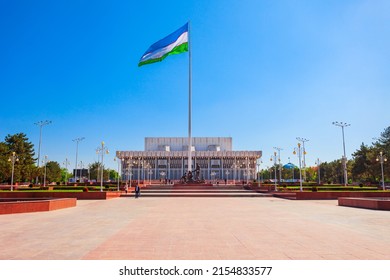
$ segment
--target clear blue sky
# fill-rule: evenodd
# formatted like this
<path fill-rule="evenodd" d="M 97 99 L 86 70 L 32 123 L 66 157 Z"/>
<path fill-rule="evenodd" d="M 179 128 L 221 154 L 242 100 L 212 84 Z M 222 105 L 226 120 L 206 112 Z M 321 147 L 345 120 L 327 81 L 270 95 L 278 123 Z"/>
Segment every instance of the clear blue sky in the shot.
<path fill-rule="evenodd" d="M 188 53 L 172 56 L 159 63 L 138 67 L 139 58 L 151 44 L 164 37 L 191 19 L 193 68 L 193 136 L 232 136 L 234 150 L 262 150 L 264 166 L 270 165 L 269 159 L 275 146 L 283 148 L 281 156 L 283 162 L 298 162 L 292 153 L 297 137 L 307 138 L 307 165 L 313 165 L 318 156 L 323 161 L 331 161 L 342 156 L 341 129 L 332 125 L 333 120 L 352 124 L 345 130 L 347 157 L 351 155 L 363 142 L 369 144 L 389 125 L 390 81 L 390 1 L 384 0 L 273 1 L 269 0 L 155 1 L 34 1 L 2 0 L 0 4 L 0 90 L 1 94 L 0 135 L 2 141 L 7 134 L 24 132 L 38 149 L 39 130 L 34 122 L 50 119 L 53 123 L 43 129 L 41 154 L 61 163 L 68 157 L 74 166 L 76 146 L 72 139 L 79 137 L 86 137 L 79 145 L 79 159 L 88 164 L 97 160 L 95 150 L 103 139 L 112 153 L 104 160 L 112 168 L 116 168 L 113 160 L 116 150 L 144 150 L 144 137 L 186 137 L 188 109 Z"/>

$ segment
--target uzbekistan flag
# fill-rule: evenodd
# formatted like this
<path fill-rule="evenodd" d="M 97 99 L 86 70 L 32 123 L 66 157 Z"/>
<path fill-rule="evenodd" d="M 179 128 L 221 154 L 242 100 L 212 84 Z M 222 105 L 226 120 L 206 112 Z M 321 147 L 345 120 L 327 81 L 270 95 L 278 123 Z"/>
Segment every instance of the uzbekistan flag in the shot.
<path fill-rule="evenodd" d="M 168 55 L 177 54 L 188 51 L 188 22 L 185 25 L 171 34 L 150 46 L 148 50 L 142 56 L 138 65 L 139 66 L 152 63 L 159 62 L 166 58 Z"/>

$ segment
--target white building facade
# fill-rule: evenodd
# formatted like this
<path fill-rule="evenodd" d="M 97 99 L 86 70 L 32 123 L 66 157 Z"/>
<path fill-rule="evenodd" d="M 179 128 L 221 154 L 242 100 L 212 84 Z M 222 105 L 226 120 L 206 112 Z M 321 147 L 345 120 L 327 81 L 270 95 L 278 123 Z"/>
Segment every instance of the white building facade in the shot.
<path fill-rule="evenodd" d="M 116 155 L 122 162 L 122 171 L 121 175 L 123 180 L 159 180 L 163 179 L 172 180 L 179 180 L 188 169 L 188 138 L 182 137 L 145 137 L 145 151 L 117 151 Z M 199 163 L 200 169 L 200 178 L 206 180 L 223 180 L 246 181 L 256 179 L 256 172 L 257 162 L 262 155 L 261 151 L 232 151 L 232 137 L 192 137 L 192 163 L 191 170 L 194 170 Z"/>

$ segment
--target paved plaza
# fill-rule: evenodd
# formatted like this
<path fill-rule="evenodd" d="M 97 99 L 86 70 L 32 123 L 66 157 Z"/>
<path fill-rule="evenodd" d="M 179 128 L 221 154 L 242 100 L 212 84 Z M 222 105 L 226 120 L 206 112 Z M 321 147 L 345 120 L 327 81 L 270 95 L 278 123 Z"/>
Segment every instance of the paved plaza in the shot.
<path fill-rule="evenodd" d="M 128 197 L 109 200 L 77 201 L 77 207 L 47 212 L 4 215 L 0 215 L 0 259 L 6 260 L 59 259 L 145 259 L 202 260 L 215 259 L 219 260 L 238 259 L 302 260 L 379 259 L 390 260 L 390 212 L 336 206 L 338 201 L 293 201 L 270 197 L 256 198 L 165 198 L 145 197 L 138 199 Z"/>

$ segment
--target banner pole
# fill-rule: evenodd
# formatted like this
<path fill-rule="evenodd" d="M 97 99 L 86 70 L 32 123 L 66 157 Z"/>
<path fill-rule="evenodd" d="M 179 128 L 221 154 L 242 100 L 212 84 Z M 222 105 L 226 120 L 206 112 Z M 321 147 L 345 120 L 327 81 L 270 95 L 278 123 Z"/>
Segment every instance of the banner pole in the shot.
<path fill-rule="evenodd" d="M 188 171 L 191 171 L 192 161 L 192 137 L 191 133 L 192 125 L 192 65 L 191 44 L 191 38 L 190 40 L 191 34 L 190 27 L 191 25 L 189 20 L 188 25 L 188 41 L 189 61 L 189 101 L 188 106 L 189 104 L 188 114 L 189 112 L 188 121 Z"/>

